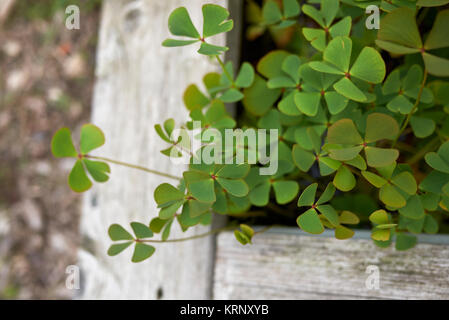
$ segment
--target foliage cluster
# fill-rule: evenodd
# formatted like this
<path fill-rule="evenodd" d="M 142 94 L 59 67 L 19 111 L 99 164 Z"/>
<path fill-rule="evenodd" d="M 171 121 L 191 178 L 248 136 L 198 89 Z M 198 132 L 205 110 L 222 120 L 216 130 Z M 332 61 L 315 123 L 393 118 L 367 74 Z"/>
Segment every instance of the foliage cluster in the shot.
<path fill-rule="evenodd" d="M 356 0 L 311 0 L 301 6 L 297 0 L 265 1 L 261 7 L 254 1 L 248 0 L 247 7 L 249 26 L 247 36 L 251 41 L 268 34 L 276 40 L 285 39 L 283 48 L 267 52 L 254 67 L 246 61 L 238 69 L 230 62 L 224 64 L 220 56 L 229 48 L 212 44 L 213 37 L 231 30 L 234 24 L 225 8 L 210 4 L 202 7 L 204 22 L 201 34 L 193 23 L 186 8 L 178 8 L 169 16 L 168 25 L 173 38 L 163 42 L 166 47 L 190 46 L 199 45 L 198 53 L 216 59 L 222 67 L 222 73 L 210 73 L 204 76 L 204 90 L 194 83 L 185 90 L 184 103 L 192 118 L 178 127 L 191 129 L 191 121 L 200 120 L 205 128 L 228 129 L 239 128 L 244 130 L 251 128 L 279 129 L 279 170 L 272 176 L 259 175 L 259 164 L 191 164 L 177 185 L 163 183 L 155 191 L 154 196 L 160 215 L 147 225 L 131 223 L 135 237 L 118 225 L 111 226 L 109 233 L 112 240 L 120 242 L 110 248 L 109 255 L 117 255 L 135 242 L 133 261 L 141 261 L 155 253 L 149 242 L 168 242 L 173 223 L 178 223 L 184 231 L 194 226 L 210 224 L 214 214 L 245 217 L 256 207 L 266 207 L 271 212 L 293 213 L 298 226 L 307 233 L 320 234 L 327 228 L 334 230 L 336 239 L 350 239 L 355 233 L 350 227 L 365 221 L 372 224 L 372 238 L 379 247 L 388 247 L 393 241 L 398 251 L 414 247 L 419 233 L 436 233 L 449 210 L 449 62 L 449 9 L 445 9 L 448 0 L 398 0 L 386 1 Z M 105 183 L 110 171 L 108 159 L 90 156 L 89 152 L 105 143 L 100 128 L 87 124 L 81 131 L 80 150 L 75 149 L 69 130 L 65 127 L 55 134 L 52 145 L 54 155 L 58 157 L 72 157 L 77 159 L 69 178 L 69 184 L 77 193 L 89 190 L 93 180 Z M 168 145 L 163 154 L 181 156 L 192 141 L 172 137 L 176 122 L 170 119 L 156 126 L 157 133 Z M 373 3 L 381 8 L 380 30 L 368 30 L 365 26 L 366 14 L 364 8 Z M 250 243 L 256 232 L 247 224 L 235 230 L 236 239 L 244 245 Z M 235 120 L 225 109 L 225 103 L 238 103 L 240 116 Z M 163 240 L 146 240 L 160 232 Z"/>

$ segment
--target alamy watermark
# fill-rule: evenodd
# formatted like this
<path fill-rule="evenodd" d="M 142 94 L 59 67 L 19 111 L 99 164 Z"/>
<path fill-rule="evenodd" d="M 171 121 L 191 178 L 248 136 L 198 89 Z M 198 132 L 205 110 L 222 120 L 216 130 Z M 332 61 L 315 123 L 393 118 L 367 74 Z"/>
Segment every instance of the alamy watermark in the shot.
<path fill-rule="evenodd" d="M 67 16 L 65 22 L 66 28 L 70 30 L 75 30 L 73 29 L 79 30 L 80 28 L 80 8 L 76 5 L 70 5 L 66 8 L 65 12 Z"/>
<path fill-rule="evenodd" d="M 66 269 L 66 273 L 67 275 L 65 284 L 67 289 L 72 290 L 79 290 L 80 288 L 80 270 L 78 266 L 74 265 L 68 265 Z"/>
<path fill-rule="evenodd" d="M 380 288 L 380 274 L 379 267 L 375 265 L 369 265 L 366 269 L 365 273 L 369 274 L 365 282 L 365 285 L 366 289 L 371 290 L 379 290 Z"/>
<path fill-rule="evenodd" d="M 380 11 L 378 6 L 376 5 L 368 5 L 365 10 L 366 14 L 370 14 L 367 18 L 365 22 L 365 24 L 366 28 L 370 30 L 375 29 L 380 29 Z"/>

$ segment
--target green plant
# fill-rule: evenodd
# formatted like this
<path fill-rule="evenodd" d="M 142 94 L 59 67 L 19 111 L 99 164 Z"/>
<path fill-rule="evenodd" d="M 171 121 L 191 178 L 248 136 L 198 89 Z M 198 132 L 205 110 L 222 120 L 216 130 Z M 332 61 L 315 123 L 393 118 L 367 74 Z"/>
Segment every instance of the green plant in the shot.
<path fill-rule="evenodd" d="M 52 149 L 55 156 L 77 158 L 69 179 L 69 185 L 77 192 L 84 192 L 93 185 L 89 177 L 98 182 L 107 182 L 110 171 L 108 163 L 127 166 L 175 180 L 177 185 L 163 183 L 155 190 L 154 197 L 159 209 L 159 216 L 146 225 L 135 222 L 131 224 L 134 236 L 119 225 L 110 226 L 109 233 L 111 240 L 120 242 L 111 246 L 108 254 L 116 255 L 135 243 L 133 262 L 143 261 L 154 253 L 155 248 L 149 244 L 182 241 L 201 237 L 225 230 L 233 230 L 238 241 L 244 245 L 252 242 L 254 236 L 268 228 L 256 231 L 246 224 L 234 225 L 193 237 L 169 240 L 171 225 L 177 221 L 184 231 L 198 224 L 209 225 L 215 213 L 243 218 L 251 215 L 254 207 L 264 207 L 264 214 L 287 217 L 305 231 L 314 234 L 322 233 L 325 228 L 333 229 L 337 239 L 350 239 L 355 233 L 347 226 L 372 223 L 372 239 L 382 248 L 394 242 L 399 251 L 415 246 L 417 232 L 436 233 L 449 208 L 449 81 L 449 56 L 447 36 L 449 9 L 439 8 L 449 2 L 444 0 L 390 1 L 381 3 L 382 17 L 380 30 L 365 30 L 365 6 L 381 1 L 323 0 L 300 6 L 297 0 L 281 1 L 267 0 L 261 8 L 253 1 L 248 1 L 249 38 L 254 39 L 268 31 L 275 37 L 289 37 L 287 50 L 279 49 L 266 53 L 257 64 L 256 70 L 246 61 L 236 73 L 232 63 L 225 64 L 219 56 L 229 48 L 209 44 L 209 38 L 232 29 L 233 23 L 227 10 L 217 5 L 204 5 L 203 10 L 204 22 L 202 34 L 197 31 L 186 8 L 178 8 L 169 16 L 169 30 L 174 35 L 188 39 L 167 39 L 162 45 L 170 47 L 200 44 L 199 53 L 216 59 L 222 68 L 222 73 L 211 73 L 204 76 L 205 94 L 194 84 L 185 90 L 184 103 L 190 113 L 190 120 L 179 127 L 184 134 L 174 135 L 176 125 L 172 118 L 155 127 L 157 133 L 169 146 L 161 152 L 170 157 L 188 156 L 190 165 L 181 178 L 150 169 L 88 154 L 105 143 L 100 129 L 92 125 L 82 127 L 79 152 L 74 146 L 68 128 L 60 129 L 53 138 Z M 241 134 L 247 134 L 250 128 L 277 130 L 274 137 L 269 133 L 256 148 L 244 144 L 220 145 L 224 149 L 207 149 L 215 140 L 205 133 L 212 129 L 221 134 L 238 126 Z M 268 169 L 258 147 L 275 143 L 279 164 L 275 173 L 263 175 L 260 169 Z M 206 163 L 198 156 L 207 150 L 214 160 L 236 160 L 241 150 L 248 160 L 243 163 L 223 162 Z M 225 103 L 240 101 L 242 107 L 235 119 L 226 112 Z M 197 150 L 191 150 L 196 139 L 205 144 Z M 151 238 L 159 232 L 161 240 Z M 249 161 L 252 157 L 260 162 Z"/>

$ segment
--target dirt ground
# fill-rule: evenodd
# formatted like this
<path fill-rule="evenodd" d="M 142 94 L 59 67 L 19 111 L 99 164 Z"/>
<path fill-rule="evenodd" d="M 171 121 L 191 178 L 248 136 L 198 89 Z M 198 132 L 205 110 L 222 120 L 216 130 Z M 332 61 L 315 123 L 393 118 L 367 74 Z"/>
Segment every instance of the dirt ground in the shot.
<path fill-rule="evenodd" d="M 53 159 L 49 145 L 53 134 L 62 125 L 77 130 L 84 123 L 89 121 L 94 75 L 95 52 L 99 19 L 99 4 L 86 8 L 81 5 L 81 30 L 68 30 L 65 26 L 65 12 L 60 8 L 63 0 L 41 0 L 37 1 L 17 0 L 0 26 L 0 299 L 47 299 L 70 298 L 73 293 L 65 288 L 67 266 L 75 263 L 79 237 L 78 232 L 80 197 L 70 190 L 66 181 L 72 162 Z"/>

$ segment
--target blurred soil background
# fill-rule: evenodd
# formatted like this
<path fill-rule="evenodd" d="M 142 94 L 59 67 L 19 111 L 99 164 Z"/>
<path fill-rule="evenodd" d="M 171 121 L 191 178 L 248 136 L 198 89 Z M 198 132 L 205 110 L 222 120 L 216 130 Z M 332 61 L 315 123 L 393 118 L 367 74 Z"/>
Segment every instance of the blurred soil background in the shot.
<path fill-rule="evenodd" d="M 76 251 L 79 241 L 78 228 L 80 212 L 80 196 L 73 193 L 67 185 L 66 181 L 72 162 L 56 160 L 51 155 L 50 146 L 51 136 L 59 128 L 65 125 L 78 132 L 81 125 L 89 121 L 94 78 L 95 53 L 99 22 L 100 0 L 0 0 L 0 299 L 57 299 L 72 298 L 73 292 L 66 289 L 66 267 L 76 262 Z M 65 8 L 73 3 L 80 6 L 80 30 L 68 30 L 65 26 Z"/>

